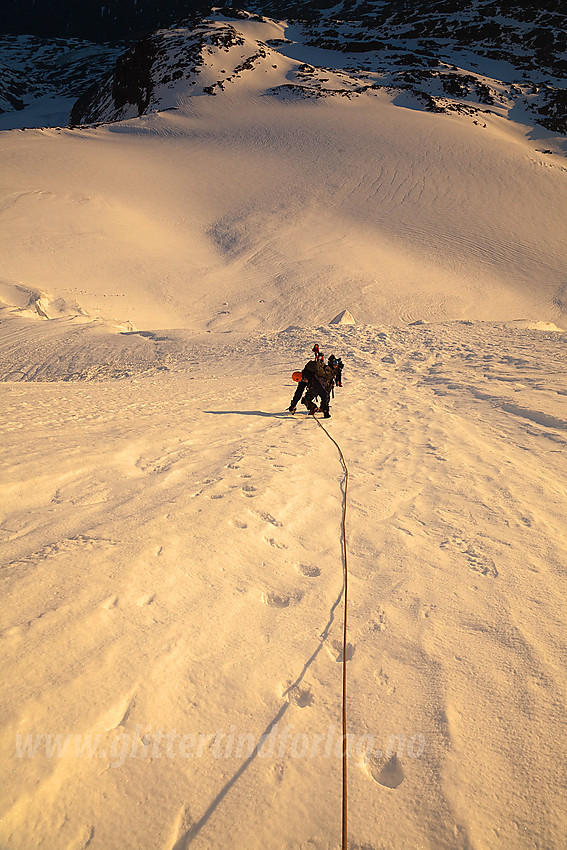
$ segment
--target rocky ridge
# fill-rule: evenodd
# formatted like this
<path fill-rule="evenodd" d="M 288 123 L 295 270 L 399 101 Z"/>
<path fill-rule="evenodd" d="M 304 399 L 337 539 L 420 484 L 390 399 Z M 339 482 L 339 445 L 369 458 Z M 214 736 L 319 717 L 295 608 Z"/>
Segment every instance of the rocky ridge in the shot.
<path fill-rule="evenodd" d="M 289 48 L 301 44 L 306 55 L 317 50 L 317 61 L 300 61 L 281 85 L 268 87 L 267 94 L 284 98 L 355 97 L 386 89 L 393 96 L 410 97 L 415 107 L 435 112 L 461 112 L 482 123 L 482 112 L 492 111 L 526 123 L 536 122 L 551 132 L 567 135 L 567 17 L 557 0 L 546 0 L 541 4 L 480 0 L 466 4 L 458 0 L 436 0 L 428 5 L 410 5 L 400 0 L 344 0 L 338 4 L 320 0 L 315 4 L 272 0 L 252 0 L 246 11 L 230 7 L 214 8 L 206 18 L 195 14 L 190 22 L 150 32 L 120 51 L 118 45 L 103 45 L 58 39 L 50 42 L 32 37 L 5 37 L 0 44 L 0 70 L 3 80 L 0 110 L 22 109 L 36 92 L 65 94 L 82 92 L 71 111 L 71 125 L 123 120 L 161 109 L 176 108 L 186 97 L 196 94 L 220 94 L 227 85 L 269 57 L 290 56 Z M 244 38 L 238 22 L 265 21 L 268 14 L 282 22 L 282 37 L 264 41 Z M 217 68 L 213 57 L 241 51 L 229 70 Z"/>

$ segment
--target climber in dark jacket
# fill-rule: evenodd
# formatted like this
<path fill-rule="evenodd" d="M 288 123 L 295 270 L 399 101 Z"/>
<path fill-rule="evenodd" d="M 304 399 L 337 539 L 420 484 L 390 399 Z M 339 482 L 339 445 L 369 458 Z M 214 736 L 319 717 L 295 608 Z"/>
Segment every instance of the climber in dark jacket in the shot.
<path fill-rule="evenodd" d="M 337 359 L 332 353 L 328 359 L 328 365 L 333 369 L 334 375 L 334 382 L 335 386 L 342 387 L 342 372 L 344 365 L 340 357 Z"/>
<path fill-rule="evenodd" d="M 333 370 L 327 365 L 320 361 L 309 361 L 304 368 L 302 372 L 302 379 L 307 383 L 307 388 L 303 402 L 308 408 L 309 414 L 312 415 L 317 411 L 317 406 L 314 402 L 314 398 L 320 397 L 320 408 L 324 414 L 324 418 L 330 418 L 329 406 L 330 402 L 330 396 L 334 381 Z"/>

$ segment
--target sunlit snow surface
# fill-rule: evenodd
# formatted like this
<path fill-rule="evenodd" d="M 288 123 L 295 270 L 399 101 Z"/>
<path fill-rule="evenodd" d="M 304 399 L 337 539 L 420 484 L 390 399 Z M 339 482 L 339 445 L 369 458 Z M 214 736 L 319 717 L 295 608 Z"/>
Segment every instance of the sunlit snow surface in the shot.
<path fill-rule="evenodd" d="M 268 53 L 213 95 L 177 91 L 177 108 L 109 125 L 2 133 L 0 326 L 2 641 L 0 844 L 10 848 L 334 848 L 340 845 L 341 769 L 335 746 L 341 718 L 341 466 L 334 445 L 301 407 L 295 417 L 286 412 L 295 388 L 290 373 L 306 364 L 314 342 L 347 364 L 324 427 L 340 443 L 350 471 L 347 525 L 349 559 L 348 722 L 354 743 L 349 765 L 349 847 L 370 848 L 560 848 L 566 831 L 563 791 L 566 602 L 565 531 L 567 178 L 562 138 L 497 115 L 431 114 L 386 89 L 320 98 L 275 89 L 298 79 L 297 60 Z M 226 53 L 212 51 L 202 86 L 231 74 Z M 276 25 L 246 22 L 244 60 Z M 247 744 L 270 732 L 273 746 L 249 753 Z M 346 309 L 356 324 L 328 324 Z M 55 735 L 72 736 L 59 757 Z"/>

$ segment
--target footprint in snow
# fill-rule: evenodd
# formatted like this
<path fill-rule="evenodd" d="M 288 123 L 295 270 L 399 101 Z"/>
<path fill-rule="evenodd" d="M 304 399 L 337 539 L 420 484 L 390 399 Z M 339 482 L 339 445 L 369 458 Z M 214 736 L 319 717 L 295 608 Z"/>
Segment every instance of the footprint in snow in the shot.
<path fill-rule="evenodd" d="M 283 780 L 284 774 L 284 768 L 283 764 L 275 764 L 272 769 L 272 773 L 270 777 L 273 782 L 279 783 Z"/>
<path fill-rule="evenodd" d="M 90 825 L 84 825 L 80 830 L 73 841 L 68 846 L 69 850 L 85 850 L 89 847 L 94 836 L 94 826 Z"/>
<path fill-rule="evenodd" d="M 292 688 L 289 683 L 283 691 L 282 695 L 290 703 L 302 708 L 311 706 L 314 702 L 314 698 L 310 687 L 306 685 L 298 685 Z"/>
<path fill-rule="evenodd" d="M 283 527 L 283 524 L 272 516 L 272 515 L 266 512 L 259 512 L 258 515 L 260 518 L 276 527 Z"/>
<path fill-rule="evenodd" d="M 391 683 L 389 675 L 381 668 L 379 672 L 375 673 L 374 676 L 379 686 L 389 695 L 393 695 L 396 690 L 396 686 Z"/>
<path fill-rule="evenodd" d="M 139 607 L 143 607 L 149 605 L 153 602 L 155 598 L 155 594 L 145 594 L 138 599 L 136 603 Z"/>
<path fill-rule="evenodd" d="M 114 595 L 108 598 L 101 603 L 101 607 L 106 610 L 110 610 L 118 605 L 118 596 Z"/>
<path fill-rule="evenodd" d="M 485 576 L 498 577 L 498 571 L 492 559 L 471 543 L 458 536 L 454 536 L 447 539 L 440 544 L 440 548 L 445 549 L 455 549 L 466 557 L 469 567 L 476 572 L 478 572 Z"/>
<path fill-rule="evenodd" d="M 438 461 L 446 462 L 447 458 L 443 457 L 439 452 L 438 447 L 430 442 L 427 442 L 426 447 L 427 453 L 433 455 Z"/>
<path fill-rule="evenodd" d="M 393 755 L 389 758 L 372 754 L 369 759 L 365 764 L 366 769 L 371 778 L 381 785 L 388 788 L 395 789 L 405 780 L 405 774 L 400 760 L 396 754 Z"/>
<path fill-rule="evenodd" d="M 368 624 L 371 631 L 376 632 L 384 632 L 387 628 L 386 615 L 383 610 L 379 609 L 376 613 L 375 617 L 370 620 Z"/>
<path fill-rule="evenodd" d="M 300 602 L 303 596 L 302 591 L 296 591 L 293 593 L 287 593 L 280 594 L 273 592 L 262 592 L 262 601 L 270 607 L 285 608 Z"/>
<path fill-rule="evenodd" d="M 338 640 L 332 640 L 330 643 L 326 643 L 326 648 L 331 657 L 338 662 L 343 662 L 343 642 Z M 354 655 L 355 647 L 351 644 L 347 642 L 346 649 L 346 660 L 350 661 Z"/>
<path fill-rule="evenodd" d="M 297 567 L 298 572 L 307 577 L 317 577 L 321 575 L 321 570 L 316 566 L 307 565 L 303 564 L 299 564 Z"/>

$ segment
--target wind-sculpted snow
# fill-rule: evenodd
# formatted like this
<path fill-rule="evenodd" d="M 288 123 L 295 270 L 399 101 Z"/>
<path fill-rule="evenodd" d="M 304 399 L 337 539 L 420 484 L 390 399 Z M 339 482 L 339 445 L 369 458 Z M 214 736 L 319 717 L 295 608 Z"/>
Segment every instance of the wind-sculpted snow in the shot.
<path fill-rule="evenodd" d="M 91 319 L 140 330 L 186 328 L 198 333 L 221 330 L 241 332 L 328 321 L 347 307 L 360 323 L 404 323 L 416 320 L 525 318 L 564 324 L 566 172 L 558 137 L 529 138 L 526 129 L 493 113 L 478 117 L 455 113 L 436 115 L 417 109 L 410 95 L 373 88 L 358 94 L 351 78 L 335 69 L 325 82 L 311 64 L 278 57 L 249 33 L 273 34 L 273 25 L 249 21 L 245 44 L 213 49 L 199 76 L 200 95 L 181 98 L 177 108 L 103 126 L 5 135 L 6 189 L 0 205 L 3 281 L 75 305 Z M 332 88 L 347 95 L 313 98 L 273 93 L 282 77 L 291 85 Z M 251 59 L 252 68 L 237 70 Z"/>
<path fill-rule="evenodd" d="M 335 846 L 340 840 L 341 549 L 340 531 L 342 471 L 334 447 L 308 415 L 284 413 L 295 387 L 289 375 L 310 357 L 313 342 L 343 358 L 346 368 L 325 425 L 340 444 L 349 467 L 348 535 L 350 600 L 348 642 L 349 847 L 561 847 L 564 833 L 561 805 L 563 694 L 565 686 L 565 580 L 566 334 L 521 323 L 466 322 L 406 326 L 326 325 L 234 338 L 223 333 L 175 343 L 178 360 L 168 373 L 135 371 L 118 379 L 62 383 L 66 366 L 52 355 L 52 383 L 2 383 L 0 556 L 3 566 L 0 842 L 10 848 L 61 847 L 233 847 Z M 81 356 L 95 364 L 111 350 L 104 338 L 81 337 Z M 157 336 L 128 334 L 127 346 L 160 345 Z M 3 346 L 2 369 L 19 348 Z M 172 365 L 163 347 L 157 365 Z M 35 363 L 49 353 L 39 345 Z"/>

